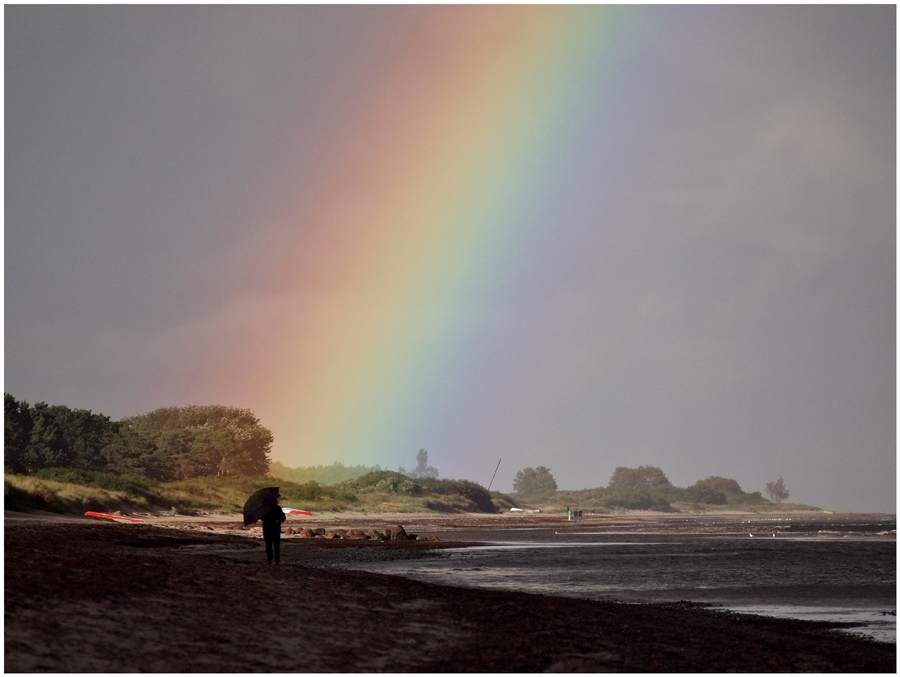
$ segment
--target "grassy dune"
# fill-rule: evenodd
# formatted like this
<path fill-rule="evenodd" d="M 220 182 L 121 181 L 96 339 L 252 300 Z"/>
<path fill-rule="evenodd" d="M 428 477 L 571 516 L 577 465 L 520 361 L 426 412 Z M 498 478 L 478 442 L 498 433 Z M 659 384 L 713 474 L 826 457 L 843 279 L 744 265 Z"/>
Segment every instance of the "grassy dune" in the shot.
<path fill-rule="evenodd" d="M 109 512 L 120 511 L 124 513 L 174 508 L 181 514 L 196 514 L 200 512 L 239 512 L 248 496 L 258 489 L 270 486 L 280 486 L 283 506 L 314 511 L 416 512 L 496 512 L 516 505 L 512 498 L 496 492 L 473 496 L 469 483 L 444 480 L 432 490 L 417 483 L 405 481 L 409 486 L 398 486 L 397 473 L 374 473 L 370 481 L 356 481 L 326 486 L 311 482 L 299 484 L 271 477 L 202 477 L 173 482 L 161 483 L 135 476 L 115 476 L 102 473 L 57 470 L 34 476 L 5 474 L 5 508 L 11 510 L 37 509 L 66 514 L 82 514 L 88 510 Z"/>
<path fill-rule="evenodd" d="M 80 514 L 89 510 L 97 511 L 118 510 L 124 508 L 150 510 L 151 503 L 147 496 L 124 490 L 114 490 L 93 486 L 87 486 L 29 476 L 12 475 L 6 474 L 4 485 L 4 501 L 6 509 L 19 511 L 31 509 L 42 510 L 65 514 Z"/>

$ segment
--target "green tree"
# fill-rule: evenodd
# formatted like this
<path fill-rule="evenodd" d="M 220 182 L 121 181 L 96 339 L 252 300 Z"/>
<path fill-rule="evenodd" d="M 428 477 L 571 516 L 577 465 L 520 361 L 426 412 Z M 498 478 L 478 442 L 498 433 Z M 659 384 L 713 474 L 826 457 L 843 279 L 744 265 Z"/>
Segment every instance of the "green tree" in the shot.
<path fill-rule="evenodd" d="M 68 467 L 72 459 L 72 455 L 57 417 L 59 407 L 51 407 L 45 403 L 39 401 L 32 409 L 31 415 L 32 425 L 29 443 L 24 455 L 24 466 L 27 473 L 32 474 L 43 468 L 58 467 Z"/>
<path fill-rule="evenodd" d="M 74 468 L 90 471 L 140 473 L 140 462 L 135 459 L 135 451 L 128 448 L 128 442 L 120 435 L 120 427 L 107 416 L 82 409 L 73 409 L 58 405 L 51 406 L 41 402 L 31 407 L 25 402 L 18 402 L 11 394 L 5 393 L 5 465 L 14 472 L 31 474 L 46 468 Z M 138 445 L 136 451 L 141 454 L 143 449 Z"/>
<path fill-rule="evenodd" d="M 132 430 L 122 430 L 116 422 L 117 434 L 101 449 L 101 455 L 105 463 L 104 472 L 116 475 L 145 475 L 152 478 L 160 478 L 165 474 L 160 465 L 159 451 L 153 441 Z"/>
<path fill-rule="evenodd" d="M 177 479 L 211 475 L 266 475 L 269 467 L 269 455 L 273 439 L 272 433 L 260 424 L 256 416 L 248 410 L 219 405 L 204 406 L 169 407 L 121 420 L 123 431 L 134 431 L 155 441 L 159 454 L 158 468 L 169 467 Z"/>
<path fill-rule="evenodd" d="M 61 431 L 63 440 L 69 455 L 68 466 L 85 470 L 104 471 L 107 463 L 102 450 L 118 438 L 118 425 L 112 422 L 108 416 L 93 413 L 89 410 L 68 408 L 63 406 L 50 407 Z"/>
<path fill-rule="evenodd" d="M 635 489 L 648 491 L 655 488 L 672 487 L 671 483 L 660 468 L 653 466 L 641 466 L 637 468 L 617 467 L 610 479 L 609 484 L 609 489 Z"/>
<path fill-rule="evenodd" d="M 790 497 L 790 493 L 785 486 L 783 478 L 780 476 L 776 481 L 767 483 L 765 491 L 774 503 L 781 503 Z"/>
<path fill-rule="evenodd" d="M 694 487 L 703 487 L 715 491 L 720 492 L 725 495 L 742 496 L 744 493 L 736 480 L 717 476 L 710 476 L 695 483 Z"/>
<path fill-rule="evenodd" d="M 14 473 L 26 473 L 25 454 L 30 443 L 32 428 L 31 412 L 28 403 L 24 401 L 17 401 L 10 393 L 5 393 L 4 398 L 4 462 L 5 468 Z"/>
<path fill-rule="evenodd" d="M 417 452 L 417 464 L 415 469 L 410 473 L 410 477 L 417 479 L 420 478 L 437 478 L 439 474 L 437 468 L 428 465 L 428 452 L 423 448 Z"/>
<path fill-rule="evenodd" d="M 535 468 L 526 468 L 518 472 L 514 479 L 513 484 L 514 491 L 518 494 L 529 496 L 540 494 L 545 492 L 557 490 L 557 484 L 549 469 L 543 466 Z"/>

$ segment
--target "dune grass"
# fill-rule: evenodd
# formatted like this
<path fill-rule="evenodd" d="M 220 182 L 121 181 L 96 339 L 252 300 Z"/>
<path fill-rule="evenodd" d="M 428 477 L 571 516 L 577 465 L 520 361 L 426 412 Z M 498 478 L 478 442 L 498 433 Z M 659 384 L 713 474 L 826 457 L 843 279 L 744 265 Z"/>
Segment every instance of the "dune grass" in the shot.
<path fill-rule="evenodd" d="M 166 483 L 160 483 L 144 478 L 137 480 L 99 473 L 57 473 L 58 480 L 46 477 L 5 474 L 4 499 L 6 510 L 20 510 L 36 509 L 66 514 L 81 514 L 89 510 L 107 512 L 120 511 L 124 513 L 174 507 L 180 514 L 195 514 L 201 512 L 239 512 L 248 496 L 258 489 L 270 486 L 280 486 L 284 505 L 304 509 L 314 507 L 319 510 L 340 508 L 354 502 L 354 496 L 320 487 L 314 483 L 298 485 L 269 477 L 237 477 L 231 478 L 205 477 Z"/>
<path fill-rule="evenodd" d="M 487 505 L 478 494 L 472 501 L 470 483 L 460 483 L 460 491 L 453 491 L 452 481 L 444 481 L 433 491 L 420 487 L 415 495 L 357 488 L 345 483 L 325 486 L 310 482 L 300 484 L 267 476 L 205 477 L 162 483 L 139 476 L 117 476 L 104 473 L 56 469 L 37 476 L 5 474 L 5 509 L 19 511 L 36 509 L 65 514 L 82 514 L 87 511 L 128 513 L 173 508 L 181 514 L 240 512 L 246 499 L 256 490 L 271 486 L 280 486 L 281 505 L 310 511 L 361 512 L 483 512 L 487 507 L 497 511 L 513 506 L 513 499 L 492 491 Z"/>
<path fill-rule="evenodd" d="M 56 481 L 37 477 L 6 474 L 4 485 L 4 503 L 6 509 L 19 511 L 32 509 L 67 514 L 82 514 L 86 511 L 102 511 L 150 509 L 151 503 L 147 497 L 132 492 Z"/>

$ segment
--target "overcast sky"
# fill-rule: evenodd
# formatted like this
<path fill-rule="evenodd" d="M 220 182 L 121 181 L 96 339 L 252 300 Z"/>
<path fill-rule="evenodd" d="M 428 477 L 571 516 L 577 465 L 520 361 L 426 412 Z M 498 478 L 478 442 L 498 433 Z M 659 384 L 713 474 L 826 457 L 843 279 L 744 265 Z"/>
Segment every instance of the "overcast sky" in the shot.
<path fill-rule="evenodd" d="M 117 419 L 164 406 L 215 403 L 251 408 L 276 435 L 273 457 L 291 467 L 332 461 L 411 467 L 421 446 L 443 475 L 487 483 L 498 459 L 504 458 L 494 487 L 509 491 L 517 469 L 548 465 L 563 489 L 605 486 L 616 466 L 658 465 L 678 487 L 710 475 L 730 476 L 751 492 L 782 475 L 793 500 L 835 510 L 896 512 L 895 8 L 891 6 L 644 7 L 623 21 L 603 97 L 586 98 L 577 116 L 583 126 L 559 185 L 540 203 L 544 227 L 529 230 L 503 277 L 484 292 L 475 346 L 459 349 L 453 377 L 440 385 L 442 416 L 418 420 L 396 435 L 396 451 L 305 453 L 291 438 L 290 412 L 272 403 L 261 385 L 231 363 L 278 372 L 239 331 L 240 318 L 282 312 L 285 289 L 275 271 L 309 225 L 303 205 L 334 187 L 323 168 L 338 154 L 415 42 L 460 8 L 372 7 L 19 6 L 5 7 L 5 390 L 20 399 L 94 410 Z"/>

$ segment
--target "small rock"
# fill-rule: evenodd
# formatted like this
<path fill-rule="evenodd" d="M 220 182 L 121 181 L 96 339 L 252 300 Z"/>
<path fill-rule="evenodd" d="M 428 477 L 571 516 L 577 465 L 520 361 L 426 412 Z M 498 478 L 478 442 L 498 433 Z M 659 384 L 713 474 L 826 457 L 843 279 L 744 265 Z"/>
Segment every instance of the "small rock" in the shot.
<path fill-rule="evenodd" d="M 390 540 L 408 540 L 408 536 L 402 525 L 398 525 L 390 531 Z"/>
<path fill-rule="evenodd" d="M 309 528 L 305 528 L 298 532 L 301 538 L 312 538 L 318 535 Z"/>

